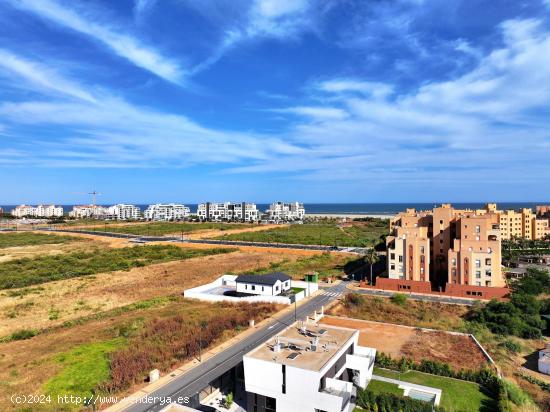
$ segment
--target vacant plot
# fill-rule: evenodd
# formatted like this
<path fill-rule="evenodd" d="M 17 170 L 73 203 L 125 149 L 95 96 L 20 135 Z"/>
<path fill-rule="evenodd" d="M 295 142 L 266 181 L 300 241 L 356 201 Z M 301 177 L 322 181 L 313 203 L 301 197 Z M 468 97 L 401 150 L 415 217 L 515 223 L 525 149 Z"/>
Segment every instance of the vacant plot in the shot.
<path fill-rule="evenodd" d="M 325 252 L 325 253 L 294 259 L 285 258 L 285 259 L 277 262 L 273 262 L 267 267 L 260 267 L 247 273 L 262 274 L 272 272 L 284 272 L 296 279 L 303 279 L 306 273 L 317 272 L 320 278 L 339 276 L 350 273 L 358 267 L 363 265 L 362 259 L 358 259 L 356 255 L 347 255 L 339 253 L 333 253 Z"/>
<path fill-rule="evenodd" d="M 354 328 L 360 331 L 359 341 L 361 345 L 375 348 L 379 351 L 398 359 L 404 356 L 419 362 L 425 359 L 447 363 L 457 370 L 464 369 L 471 369 L 476 370 L 487 364 L 487 360 L 480 349 L 468 335 L 434 331 L 427 331 L 412 327 L 352 319 L 327 316 L 320 322 L 332 325 Z"/>
<path fill-rule="evenodd" d="M 237 321 L 227 328 L 218 330 L 218 335 L 211 343 L 215 345 L 236 335 L 242 327 L 239 317 L 243 315 L 254 316 L 259 321 L 271 311 L 242 308 L 238 306 L 225 304 L 211 304 L 204 302 L 188 300 L 181 297 L 174 297 L 159 304 L 152 305 L 148 304 L 138 305 L 131 311 L 107 312 L 101 316 L 83 323 L 75 323 L 71 326 L 52 330 L 28 340 L 5 343 L 1 345 L 0 367 L 0 410 L 20 410 L 23 405 L 14 405 L 9 400 L 10 395 L 17 393 L 48 393 L 89 394 L 91 389 L 111 377 L 109 354 L 126 347 L 132 347 L 134 341 L 145 339 L 145 335 L 160 322 L 164 324 L 170 324 L 176 319 L 183 319 L 188 331 L 193 331 L 192 339 L 197 333 L 188 326 L 196 324 L 201 320 L 220 319 L 231 319 Z M 173 340 L 166 335 L 159 336 L 173 343 L 172 349 L 176 349 L 188 335 L 182 334 Z M 55 404 L 39 409 L 55 411 L 64 410 L 60 405 Z M 179 364 L 183 359 L 176 359 L 172 361 Z"/>
<path fill-rule="evenodd" d="M 238 240 L 256 242 L 262 242 L 296 244 L 313 245 L 344 246 L 373 246 L 381 242 L 381 237 L 388 233 L 388 228 L 386 223 L 382 221 L 376 221 L 374 222 L 357 222 L 347 225 L 340 225 L 336 223 L 309 224 L 295 225 L 256 232 L 248 232 L 221 236 L 219 239 L 230 240 Z"/>
<path fill-rule="evenodd" d="M 226 223 L 207 223 L 171 222 L 153 222 L 153 223 L 120 225 L 116 225 L 101 227 L 101 226 L 89 228 L 89 230 L 107 231 L 111 232 L 150 236 L 159 236 L 159 235 L 188 233 L 205 230 L 218 230 L 222 231 L 232 229 L 241 229 L 254 226 L 248 224 Z"/>
<path fill-rule="evenodd" d="M 57 236 L 43 233 L 25 232 L 7 232 L 5 233 L 0 233 L 0 249 L 25 246 L 30 246 L 52 244 L 62 244 L 76 241 L 79 239 L 68 236 Z"/>
<path fill-rule="evenodd" d="M 140 267 L 135 267 L 127 271 L 103 273 L 46 283 L 40 285 L 16 289 L 10 289 L 0 292 L 0 337 L 4 337 L 21 328 L 36 330 L 41 330 L 86 317 L 93 316 L 141 301 L 155 299 L 161 299 L 166 296 L 181 294 L 183 290 L 213 281 L 223 273 L 253 270 L 284 259 L 290 261 L 300 256 L 253 252 L 237 251 L 231 253 L 203 256 Z"/>
<path fill-rule="evenodd" d="M 377 297 L 355 294 L 348 294 L 345 301 L 331 309 L 331 314 L 351 318 L 393 323 L 410 326 L 448 330 L 462 331 L 466 330 L 464 317 L 468 312 L 468 307 L 463 305 L 456 305 L 431 302 L 407 300 L 402 304 L 397 304 L 386 298 Z"/>
<path fill-rule="evenodd" d="M 442 390 L 441 405 L 448 412 L 460 411 L 463 412 L 477 412 L 481 410 L 494 410 L 495 405 L 495 401 L 485 394 L 477 383 L 470 382 L 428 374 L 416 371 L 410 371 L 403 373 L 392 371 L 385 369 L 375 368 L 374 374 L 385 377 L 415 384 L 437 388 Z"/>
<path fill-rule="evenodd" d="M 170 245 L 148 245 L 115 249 L 100 249 L 89 252 L 79 252 L 62 255 L 27 258 L 0 263 L 0 289 L 17 288 L 57 280 L 105 272 L 110 272 L 120 270 L 128 270 L 133 267 L 143 266 L 156 263 L 231 252 L 233 250 L 224 248 L 210 249 L 185 249 Z"/>

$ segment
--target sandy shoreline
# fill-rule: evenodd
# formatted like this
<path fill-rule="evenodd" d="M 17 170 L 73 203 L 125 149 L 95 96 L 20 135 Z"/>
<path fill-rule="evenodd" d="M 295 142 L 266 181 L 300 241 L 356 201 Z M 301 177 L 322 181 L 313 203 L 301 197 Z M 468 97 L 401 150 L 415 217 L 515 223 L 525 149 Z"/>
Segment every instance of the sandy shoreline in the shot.
<path fill-rule="evenodd" d="M 389 219 L 394 217 L 395 215 L 391 214 L 387 215 L 377 214 L 367 214 L 369 213 L 361 214 L 357 214 L 335 213 L 306 213 L 305 217 L 311 217 L 315 218 L 316 217 L 339 218 L 349 218 L 351 219 L 369 217 L 374 218 L 385 219 Z"/>

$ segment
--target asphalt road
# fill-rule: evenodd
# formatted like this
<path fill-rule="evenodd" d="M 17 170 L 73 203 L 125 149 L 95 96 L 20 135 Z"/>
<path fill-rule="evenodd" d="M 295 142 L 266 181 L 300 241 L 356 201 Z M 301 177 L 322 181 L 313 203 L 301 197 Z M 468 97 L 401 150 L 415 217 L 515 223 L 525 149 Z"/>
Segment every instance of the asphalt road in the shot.
<path fill-rule="evenodd" d="M 293 311 L 285 315 L 275 317 L 276 323 L 271 322 L 269 326 L 264 326 L 243 340 L 199 364 L 188 372 L 178 377 L 149 395 L 150 402 L 137 403 L 128 407 L 124 411 L 131 412 L 159 411 L 166 406 L 165 400 L 170 397 L 174 402 L 179 398 L 192 397 L 212 381 L 241 362 L 243 355 L 280 332 L 294 322 L 295 316 Z M 298 320 L 303 318 L 331 302 L 347 291 L 345 281 L 330 288 L 323 289 L 321 293 L 297 308 L 296 315 Z"/>

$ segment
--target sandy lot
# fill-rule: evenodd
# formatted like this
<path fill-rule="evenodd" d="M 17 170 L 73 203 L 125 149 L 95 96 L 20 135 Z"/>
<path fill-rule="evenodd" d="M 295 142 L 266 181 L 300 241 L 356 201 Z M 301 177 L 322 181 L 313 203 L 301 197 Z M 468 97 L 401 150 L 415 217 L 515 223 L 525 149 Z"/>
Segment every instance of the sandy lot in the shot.
<path fill-rule="evenodd" d="M 330 316 L 325 316 L 320 323 L 357 329 L 360 331 L 359 342 L 362 345 L 375 348 L 379 351 L 396 358 L 407 357 L 411 358 L 418 362 L 424 359 L 439 361 L 448 363 L 457 369 L 477 369 L 482 365 L 487 364 L 487 360 L 480 349 L 469 336 L 440 331 L 429 331 L 412 327 Z"/>
<path fill-rule="evenodd" d="M 266 266 L 270 263 L 285 259 L 294 259 L 299 256 L 243 251 L 239 251 L 228 254 L 202 257 L 181 261 L 170 262 L 132 269 L 126 272 L 105 273 L 47 283 L 33 287 L 36 291 L 21 297 L 9 297 L 8 291 L 0 292 L 0 336 L 5 336 L 20 328 L 39 329 L 57 325 L 65 321 L 123 306 L 134 302 L 161 296 L 180 294 L 186 289 L 211 281 L 226 272 L 252 269 Z"/>

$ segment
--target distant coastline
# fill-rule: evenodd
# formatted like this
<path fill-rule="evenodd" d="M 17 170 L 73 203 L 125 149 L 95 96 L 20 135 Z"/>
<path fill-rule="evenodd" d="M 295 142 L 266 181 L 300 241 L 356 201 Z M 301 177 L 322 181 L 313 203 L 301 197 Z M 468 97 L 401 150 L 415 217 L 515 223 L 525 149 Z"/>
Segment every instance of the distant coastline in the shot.
<path fill-rule="evenodd" d="M 425 203 L 412 202 L 408 203 L 304 203 L 305 209 L 308 216 L 320 215 L 325 216 L 357 218 L 358 217 L 374 217 L 389 218 L 408 208 L 414 208 L 418 210 L 430 210 L 436 205 L 440 205 L 442 202 Z M 497 202 L 499 209 L 511 209 L 530 208 L 534 210 L 536 205 L 548 204 L 550 202 Z M 478 209 L 483 207 L 486 202 L 470 203 L 458 203 L 448 202 L 458 209 Z M 172 202 L 178 203 L 182 203 L 191 208 L 191 213 L 195 213 L 197 209 L 197 204 L 182 202 L 176 199 Z M 258 210 L 265 211 L 269 206 L 269 204 L 261 203 L 256 203 Z M 6 213 L 10 211 L 18 205 L 0 205 Z M 66 213 L 72 210 L 73 204 L 61 205 Z M 133 203 L 143 211 L 147 208 L 148 204 L 137 204 Z M 115 203 L 102 204 L 104 206 L 110 206 Z M 130 202 L 121 202 L 133 204 Z M 87 204 L 83 202 L 80 204 Z"/>

